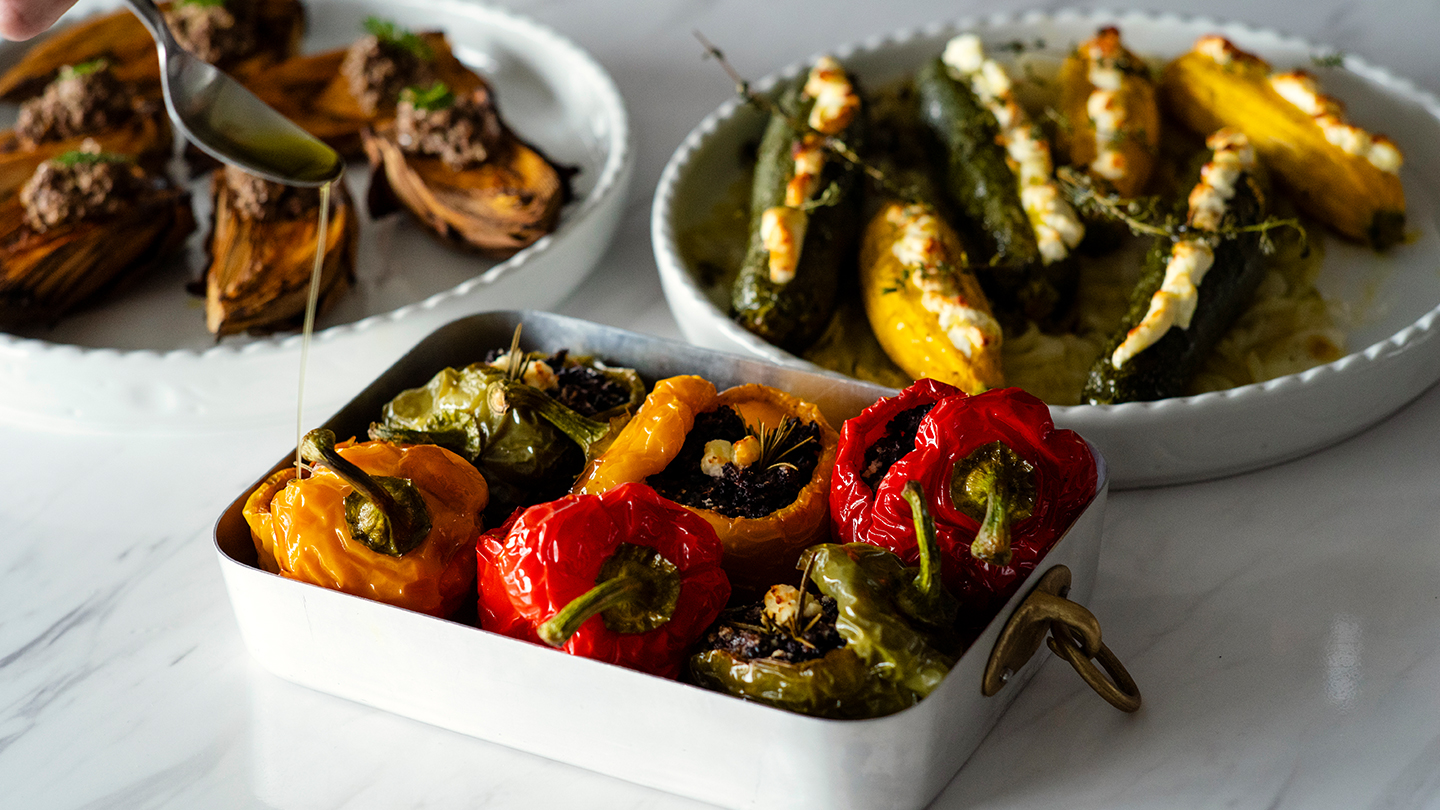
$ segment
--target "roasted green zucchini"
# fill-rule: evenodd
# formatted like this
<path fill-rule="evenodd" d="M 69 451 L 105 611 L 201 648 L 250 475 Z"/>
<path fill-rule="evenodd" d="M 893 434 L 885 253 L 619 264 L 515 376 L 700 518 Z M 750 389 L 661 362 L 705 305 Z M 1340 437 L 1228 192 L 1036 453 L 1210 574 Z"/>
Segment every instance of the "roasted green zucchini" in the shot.
<path fill-rule="evenodd" d="M 1090 371 L 1081 400 L 1093 404 L 1155 400 L 1180 395 L 1223 335 L 1248 306 L 1266 272 L 1258 232 L 1240 230 L 1266 219 L 1266 188 L 1254 165 L 1253 153 L 1243 135 L 1233 130 L 1220 130 L 1206 142 L 1215 153 L 1200 174 L 1203 179 L 1191 190 L 1187 206 L 1188 233 L 1183 239 L 1159 238 L 1147 256 L 1145 268 L 1132 294 L 1130 310 Z M 1217 187 L 1232 189 L 1231 197 L 1213 192 Z"/>
<path fill-rule="evenodd" d="M 964 33 L 949 42 L 944 55 L 923 65 L 915 79 L 921 118 L 936 140 L 949 199 L 969 223 L 967 242 L 974 246 L 980 279 L 997 312 L 1011 327 L 1023 327 L 1024 318 L 1048 327 L 1057 327 L 1068 310 L 1078 271 L 1071 251 L 1084 237 L 1084 228 L 1055 185 L 1048 143 L 1017 102 L 1003 68 L 985 56 L 978 37 Z"/>
<path fill-rule="evenodd" d="M 823 57 L 813 70 L 781 93 L 777 102 L 783 114 L 772 115 L 759 149 L 752 192 L 750 236 L 747 254 L 732 288 L 732 316 L 742 326 L 773 344 L 798 353 L 822 334 L 834 311 L 840 276 L 853 273 L 861 220 L 858 170 L 823 150 L 821 135 L 838 135 L 852 151 L 861 149 L 866 125 L 865 112 L 852 88 L 848 113 L 839 118 L 827 114 L 837 97 L 811 92 L 824 87 L 817 77 L 834 83 L 836 74 L 850 87 L 837 62 Z M 807 122 L 810 132 L 797 129 L 794 122 Z"/>

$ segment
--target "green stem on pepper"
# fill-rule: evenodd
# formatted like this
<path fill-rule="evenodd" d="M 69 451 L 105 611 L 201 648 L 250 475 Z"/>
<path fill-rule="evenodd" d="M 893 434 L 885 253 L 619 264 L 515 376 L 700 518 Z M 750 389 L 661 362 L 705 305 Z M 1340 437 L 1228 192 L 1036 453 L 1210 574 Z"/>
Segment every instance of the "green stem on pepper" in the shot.
<path fill-rule="evenodd" d="M 609 631 L 621 633 L 641 633 L 650 631 L 668 622 L 673 615 L 680 592 L 680 578 L 676 566 L 649 547 L 622 542 L 601 568 L 595 586 L 569 603 L 536 629 L 537 635 L 547 644 L 559 648 L 592 617 L 601 614 Z"/>
<path fill-rule="evenodd" d="M 306 434 L 301 443 L 300 455 L 312 464 L 322 464 L 355 490 L 344 498 L 346 520 L 353 537 L 375 552 L 398 557 L 420 545 L 429 533 L 432 523 L 429 511 L 418 488 L 409 479 L 371 475 L 341 456 L 335 448 L 336 438 L 334 433 L 325 429 L 315 429 Z"/>
<path fill-rule="evenodd" d="M 496 413 L 503 413 L 511 407 L 519 407 L 529 409 L 546 420 L 577 444 L 588 456 L 591 446 L 607 436 L 611 429 L 610 424 L 587 418 L 558 402 L 537 388 L 511 380 L 498 380 L 490 384 L 487 394 L 490 406 Z"/>
<path fill-rule="evenodd" d="M 913 580 L 902 587 L 897 594 L 897 601 L 902 610 L 913 618 L 926 624 L 946 628 L 952 625 L 958 613 L 958 603 L 941 582 L 941 555 L 933 519 L 929 512 L 923 487 L 913 480 L 906 483 L 901 494 L 909 504 L 912 512 L 919 558 L 919 567 Z"/>
<path fill-rule="evenodd" d="M 959 509 L 979 521 L 981 525 L 971 545 L 971 555 L 984 562 L 999 566 L 1008 565 L 1012 558 L 1011 531 L 1012 524 L 1032 516 L 1036 500 L 1035 468 L 1002 442 L 996 441 L 978 448 L 956 465 L 952 473 L 952 498 Z"/>

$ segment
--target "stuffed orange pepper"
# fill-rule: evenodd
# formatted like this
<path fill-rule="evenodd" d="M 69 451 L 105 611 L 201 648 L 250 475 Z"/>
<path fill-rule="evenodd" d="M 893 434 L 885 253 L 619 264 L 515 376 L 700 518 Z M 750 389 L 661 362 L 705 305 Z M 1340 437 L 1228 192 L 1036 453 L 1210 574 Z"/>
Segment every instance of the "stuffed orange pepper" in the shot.
<path fill-rule="evenodd" d="M 751 383 L 718 393 L 711 383 L 693 375 L 661 380 L 608 450 L 590 462 L 572 492 L 598 494 L 631 482 L 645 482 L 662 495 L 696 512 L 714 527 L 724 547 L 724 567 L 737 589 L 764 589 L 775 582 L 794 578 L 796 562 L 804 548 L 829 539 L 827 495 L 838 438 L 816 406 L 773 388 Z"/>
<path fill-rule="evenodd" d="M 305 436 L 300 455 L 313 466 L 309 475 L 299 479 L 291 467 L 270 476 L 248 499 L 244 510 L 263 568 L 282 576 L 436 616 L 449 616 L 468 597 L 472 598 L 476 564 L 475 542 L 482 530 L 481 515 L 489 501 L 486 481 L 474 467 L 455 454 L 435 445 L 399 446 L 383 442 L 336 444 L 333 432 L 318 429 Z"/>

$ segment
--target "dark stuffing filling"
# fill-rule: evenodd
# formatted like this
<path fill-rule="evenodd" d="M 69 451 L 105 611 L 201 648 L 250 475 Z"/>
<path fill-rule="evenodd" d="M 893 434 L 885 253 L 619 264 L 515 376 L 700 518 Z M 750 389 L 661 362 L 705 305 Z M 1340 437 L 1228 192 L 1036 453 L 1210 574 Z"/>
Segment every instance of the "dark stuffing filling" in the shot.
<path fill-rule="evenodd" d="M 413 154 L 438 156 L 450 169 L 459 170 L 486 161 L 502 141 L 504 130 L 488 90 L 481 88 L 460 97 L 451 97 L 439 85 L 443 98 L 426 100 L 409 91 L 402 93 L 397 107 L 396 124 L 397 139 L 402 151 Z"/>
<path fill-rule="evenodd" d="M 838 610 L 835 600 L 828 596 L 820 596 L 808 593 L 805 602 L 819 606 L 819 615 L 797 620 L 794 630 L 778 627 L 769 619 L 761 603 L 727 609 L 699 643 L 697 652 L 717 650 L 729 653 L 742 660 L 769 659 L 786 663 L 797 663 L 820 658 L 830 651 L 847 645 L 836 626 Z"/>
<path fill-rule="evenodd" d="M 237 214 L 243 218 L 255 220 L 290 220 L 314 217 L 319 205 L 319 190 L 314 188 L 300 188 L 272 182 L 227 165 L 224 170 L 224 179 L 231 192 L 230 203 Z"/>
<path fill-rule="evenodd" d="M 567 363 L 569 349 L 561 349 L 552 355 L 542 359 L 556 374 L 557 388 L 548 392 L 556 401 L 586 417 L 592 417 L 599 413 L 624 405 L 630 400 L 630 388 L 612 379 L 599 370 L 576 363 Z M 492 364 L 508 352 L 502 349 L 491 349 L 484 358 L 485 363 Z"/>
<path fill-rule="evenodd" d="M 166 21 L 179 44 L 204 61 L 215 64 L 243 58 L 255 52 L 259 43 L 258 18 L 250 3 L 241 1 L 229 3 L 210 0 L 183 0 L 165 11 Z"/>
<path fill-rule="evenodd" d="M 25 102 L 21 106 L 15 132 L 20 140 L 33 144 L 67 139 L 98 132 L 120 125 L 132 117 L 134 113 L 130 95 L 124 85 L 114 76 L 107 63 L 98 61 L 62 68 L 57 78 L 48 85 L 41 95 Z"/>
<path fill-rule="evenodd" d="M 97 147 L 90 151 L 70 153 L 42 163 L 20 191 L 20 200 L 25 212 L 25 223 L 38 232 L 83 220 L 105 217 L 131 208 L 153 188 L 142 171 L 131 162 L 119 156 L 101 154 Z M 93 142 L 87 140 L 87 145 L 93 147 Z"/>
<path fill-rule="evenodd" d="M 383 107 L 395 103 L 403 89 L 410 86 L 430 86 L 435 80 L 432 63 L 415 52 L 391 41 L 382 41 L 377 35 L 369 35 L 359 40 L 351 46 L 341 66 L 341 74 L 347 79 L 351 93 L 367 115 L 373 115 Z"/>
<path fill-rule="evenodd" d="M 933 403 L 905 410 L 895 415 L 887 426 L 885 434 L 866 450 L 860 479 L 873 491 L 895 462 L 913 450 L 920 423 L 933 407 Z"/>
<path fill-rule="evenodd" d="M 701 467 L 708 441 L 721 439 L 735 443 L 749 435 L 744 420 L 733 408 L 724 407 L 698 416 L 679 453 L 661 473 L 649 477 L 645 482 L 666 498 L 693 508 L 712 510 L 727 517 L 759 518 L 773 513 L 793 503 L 803 488 L 811 481 L 821 450 L 820 433 L 817 425 L 790 417 L 785 420 L 793 425 L 784 445 L 795 448 L 776 463 L 767 464 L 762 460 L 743 467 L 727 462 L 720 477 L 708 476 Z"/>

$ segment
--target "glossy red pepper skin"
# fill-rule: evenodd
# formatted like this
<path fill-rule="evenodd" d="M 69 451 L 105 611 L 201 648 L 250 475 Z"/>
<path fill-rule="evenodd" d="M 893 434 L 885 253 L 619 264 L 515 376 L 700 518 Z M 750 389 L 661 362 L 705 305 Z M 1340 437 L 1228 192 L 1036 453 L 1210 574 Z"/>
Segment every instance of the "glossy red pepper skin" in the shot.
<path fill-rule="evenodd" d="M 895 397 L 879 403 L 844 425 L 832 488 L 832 508 L 841 542 L 866 542 L 891 550 L 913 565 L 918 559 L 912 514 L 901 494 L 907 480 L 919 481 L 927 494 L 943 559 L 942 576 L 969 616 L 983 624 L 998 610 L 1096 494 L 1096 462 L 1086 442 L 1072 431 L 1055 429 L 1046 404 L 1018 388 L 998 389 L 970 397 L 958 392 L 935 400 L 934 382 L 923 380 Z M 980 523 L 957 508 L 951 494 L 952 467 L 981 446 L 1000 440 L 1034 467 L 1037 499 L 1033 515 L 1012 525 L 1012 558 L 1007 565 L 992 565 L 975 558 L 969 549 Z M 895 414 L 931 400 L 937 403 L 920 423 L 913 450 L 898 460 L 873 491 L 859 478 L 865 448 L 880 436 Z"/>
<path fill-rule="evenodd" d="M 930 378 L 922 378 L 892 397 L 881 399 L 842 426 L 830 491 L 830 511 L 835 533 L 843 542 L 863 542 L 869 531 L 874 494 L 861 477 L 867 449 L 884 436 L 892 419 L 910 409 L 926 405 L 932 405 L 950 396 L 966 396 L 959 388 Z"/>
<path fill-rule="evenodd" d="M 611 631 L 600 614 L 592 617 L 560 648 L 566 652 L 672 678 L 677 676 L 688 650 L 728 602 L 731 586 L 721 566 L 723 551 L 713 527 L 698 515 L 659 496 L 645 484 L 629 483 L 599 495 L 573 495 L 518 511 L 500 528 L 482 535 L 478 543 L 479 615 L 482 629 L 540 644 L 536 629 L 569 603 L 595 586 L 602 566 L 623 542 L 650 547 L 676 567 L 681 580 L 680 594 L 670 621 L 649 632 L 630 634 Z"/>

